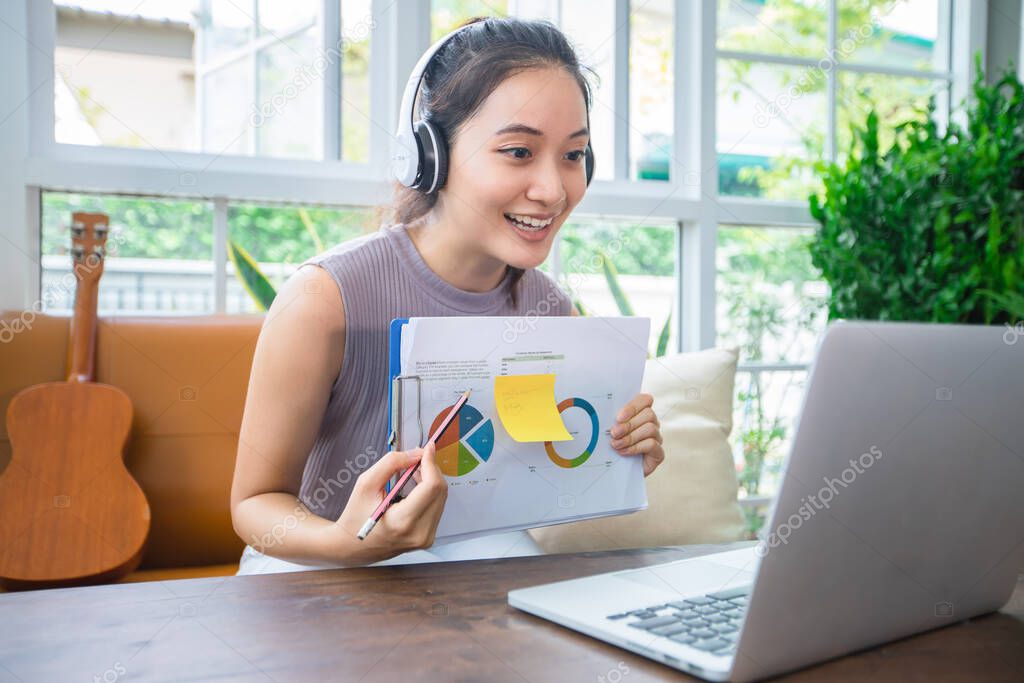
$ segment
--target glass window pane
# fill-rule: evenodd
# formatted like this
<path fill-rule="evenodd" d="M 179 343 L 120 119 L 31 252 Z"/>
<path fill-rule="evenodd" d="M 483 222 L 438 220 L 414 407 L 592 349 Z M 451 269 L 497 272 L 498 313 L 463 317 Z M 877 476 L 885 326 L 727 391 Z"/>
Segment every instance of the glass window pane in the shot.
<path fill-rule="evenodd" d="M 795 56 L 821 57 L 825 54 L 828 32 L 828 0 L 718 0 L 717 33 L 717 47 L 721 49 Z"/>
<path fill-rule="evenodd" d="M 515 0 L 508 4 L 508 13 L 524 19 L 530 19 L 547 20 L 554 24 L 559 25 L 559 14 L 565 11 L 565 0 Z"/>
<path fill-rule="evenodd" d="M 76 211 L 103 212 L 110 216 L 110 233 L 106 242 L 107 256 L 100 281 L 98 308 L 101 314 L 197 314 L 214 312 L 213 267 L 213 211 L 210 202 L 44 192 L 42 196 L 42 308 L 48 312 L 69 313 L 74 309 L 75 279 L 71 271 L 70 234 L 71 214 Z"/>
<path fill-rule="evenodd" d="M 676 309 L 675 296 L 675 242 L 676 228 L 673 223 L 652 221 L 641 222 L 600 217 L 572 217 L 560 230 L 559 260 L 562 286 L 582 308 L 585 314 L 599 316 L 617 316 L 629 313 L 651 318 L 650 355 L 655 354 L 660 336 L 667 323 L 669 332 L 666 353 L 673 353 L 676 348 L 675 325 L 668 320 Z M 616 297 L 615 290 L 621 290 L 622 296 Z"/>
<path fill-rule="evenodd" d="M 674 16 L 673 4 L 668 0 L 652 0 L 635 7 L 631 14 L 630 37 L 630 179 L 669 180 L 669 161 L 672 157 L 672 138 L 674 109 L 673 82 L 674 78 L 673 57 L 674 44 L 673 35 Z"/>
<path fill-rule="evenodd" d="M 812 264 L 807 246 L 814 233 L 811 229 L 789 228 L 723 227 L 718 232 L 717 264 L 718 274 L 716 280 L 718 345 L 740 347 L 740 362 L 805 362 L 811 360 L 818 336 L 825 329 L 827 287 Z"/>
<path fill-rule="evenodd" d="M 139 2 L 139 0 L 57 0 L 53 3 L 57 8 L 66 7 L 84 10 L 88 12 L 108 12 L 121 16 L 130 15 L 143 19 L 155 19 L 159 21 L 167 20 L 185 22 L 192 20 L 196 16 L 198 3 L 189 1 Z M 239 6 L 244 6 L 244 2 L 239 2 Z"/>
<path fill-rule="evenodd" d="M 574 46 L 581 64 L 594 70 L 597 75 L 587 74 L 592 89 L 593 101 L 590 112 L 591 140 L 596 162 L 594 178 L 604 180 L 613 179 L 615 166 L 614 125 L 615 120 L 614 109 L 614 0 L 562 0 L 562 28 Z"/>
<path fill-rule="evenodd" d="M 823 72 L 813 67 L 792 67 L 740 60 L 720 59 L 718 63 L 717 148 L 719 166 L 719 192 L 724 195 L 760 196 L 775 199 L 804 199 L 819 184 L 811 165 L 822 157 L 826 122 L 826 85 Z"/>
<path fill-rule="evenodd" d="M 61 143 L 196 151 L 198 144 L 195 117 L 195 74 L 193 62 L 193 29 L 189 2 L 173 7 L 143 7 L 137 2 L 66 0 L 57 5 L 54 57 L 54 138 Z"/>
<path fill-rule="evenodd" d="M 948 97 L 948 82 L 928 79 L 893 77 L 871 74 L 840 72 L 837 109 L 838 125 L 838 157 L 843 160 L 849 152 L 851 139 L 850 125 L 864 126 L 869 112 L 873 109 L 878 112 L 880 148 L 884 150 L 892 144 L 895 126 L 906 121 L 926 119 L 929 96 L 936 95 L 938 101 L 943 97 Z"/>
<path fill-rule="evenodd" d="M 431 0 L 431 40 L 433 43 L 471 18 L 481 16 L 508 16 L 508 0 Z"/>
<path fill-rule="evenodd" d="M 592 21 L 589 30 L 596 35 L 591 36 L 595 45 L 611 34 L 603 34 L 601 29 L 593 24 L 593 19 L 603 11 L 604 4 L 610 4 L 608 0 L 599 0 L 589 3 L 584 3 L 580 0 L 498 0 L 431 0 L 431 37 L 434 42 L 473 17 L 500 17 L 512 15 L 520 18 L 546 20 L 558 25 L 561 18 L 564 25 L 568 16 L 573 15 L 573 21 L 577 23 L 583 20 L 578 15 L 585 10 Z"/>
<path fill-rule="evenodd" d="M 837 53 L 843 61 L 889 67 L 918 69 L 946 72 L 949 65 L 943 60 L 948 53 L 947 36 L 939 36 L 940 0 L 902 0 L 881 4 L 867 0 L 839 0 Z"/>
<path fill-rule="evenodd" d="M 204 91 L 202 125 L 203 140 L 202 151 L 214 154 L 234 154 L 239 155 L 251 153 L 252 145 L 250 141 L 256 125 L 262 123 L 261 117 L 254 117 L 253 102 L 253 85 L 251 57 L 245 57 L 205 75 L 203 85 Z"/>
<path fill-rule="evenodd" d="M 369 0 L 338 0 L 342 13 L 342 36 L 335 50 L 323 49 L 319 1 L 311 0 L 289 3 L 267 0 L 256 7 L 255 0 L 185 0 L 181 2 L 142 3 L 130 0 L 58 0 L 54 74 L 55 140 L 60 143 L 228 154 L 323 159 L 324 92 L 330 92 L 332 103 L 340 96 L 343 160 L 366 163 L 369 156 L 369 41 L 373 26 Z M 322 78 L 327 65 L 342 60 L 342 88 Z M 256 17 L 260 19 L 260 36 L 254 35 Z M 257 37 L 265 44 L 257 50 Z"/>
<path fill-rule="evenodd" d="M 252 204 L 231 204 L 228 211 L 229 241 L 249 254 L 275 288 L 279 288 L 301 262 L 340 243 L 375 230 L 377 226 L 372 210 L 359 208 L 273 206 Z M 257 312 L 259 309 L 240 280 L 230 259 L 227 265 L 227 312 Z"/>
<path fill-rule="evenodd" d="M 319 0 L 289 0 L 285 2 L 278 0 L 258 0 L 259 34 L 264 35 L 271 35 L 283 38 L 285 33 L 303 26 L 311 25 L 316 21 L 319 15 Z"/>
<path fill-rule="evenodd" d="M 255 13 L 254 0 L 205 0 L 208 10 L 201 18 L 203 54 L 203 60 L 208 63 L 244 46 L 252 40 Z"/>
<path fill-rule="evenodd" d="M 342 59 L 341 116 L 342 160 L 353 162 L 365 162 L 369 161 L 370 109 L 370 97 L 369 68 L 373 23 L 370 0 L 341 0 Z"/>
<path fill-rule="evenodd" d="M 790 449 L 804 392 L 807 371 L 749 371 L 740 369 L 737 373 L 735 384 L 733 430 L 730 436 L 740 488 L 740 499 L 758 496 L 771 496 L 777 493 L 784 461 Z M 763 511 L 745 510 L 749 531 L 756 532 L 763 522 Z"/>
<path fill-rule="evenodd" d="M 259 76 L 260 124 L 256 129 L 258 152 L 261 156 L 319 159 L 323 157 L 322 133 L 323 127 L 323 109 L 322 105 L 323 77 L 311 78 L 306 69 L 311 69 L 317 53 L 316 34 L 315 29 L 309 29 L 283 41 L 277 41 L 259 52 Z"/>

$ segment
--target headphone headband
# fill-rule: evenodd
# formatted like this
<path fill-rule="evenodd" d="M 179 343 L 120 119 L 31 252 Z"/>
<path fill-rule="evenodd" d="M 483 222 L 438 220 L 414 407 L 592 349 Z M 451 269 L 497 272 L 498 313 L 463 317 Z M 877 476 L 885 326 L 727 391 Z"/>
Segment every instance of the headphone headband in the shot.
<path fill-rule="evenodd" d="M 392 156 L 392 169 L 397 180 L 407 186 L 413 186 L 420 171 L 420 154 L 414 130 L 415 101 L 427 68 L 436 53 L 455 35 L 474 24 L 467 24 L 453 30 L 434 43 L 420 58 L 414 67 L 407 81 L 401 101 L 395 136 L 395 144 Z"/>

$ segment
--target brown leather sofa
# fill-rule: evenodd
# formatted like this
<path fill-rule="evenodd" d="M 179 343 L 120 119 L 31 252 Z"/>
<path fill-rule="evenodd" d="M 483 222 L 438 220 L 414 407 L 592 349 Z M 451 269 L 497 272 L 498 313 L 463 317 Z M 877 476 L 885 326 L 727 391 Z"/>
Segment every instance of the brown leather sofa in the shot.
<path fill-rule="evenodd" d="M 226 575 L 235 573 L 244 544 L 233 531 L 230 514 L 230 490 L 239 431 L 254 348 L 264 315 L 220 315 L 188 317 L 100 317 L 97 334 L 95 380 L 121 388 L 131 399 L 134 410 L 132 429 L 125 455 L 126 466 L 146 494 L 151 510 L 151 525 L 140 567 L 121 581 L 142 581 Z M 36 383 L 65 380 L 70 318 L 7 310 L 0 314 L 0 414 L 5 417 L 8 405 L 17 392 Z M 12 451 L 5 419 L 0 430 L 0 470 L 6 468 Z"/>

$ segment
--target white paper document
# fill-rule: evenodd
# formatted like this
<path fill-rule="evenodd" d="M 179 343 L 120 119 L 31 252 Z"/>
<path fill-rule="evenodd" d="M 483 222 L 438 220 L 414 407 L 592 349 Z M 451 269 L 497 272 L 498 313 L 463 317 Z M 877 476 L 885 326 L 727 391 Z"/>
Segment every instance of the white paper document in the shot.
<path fill-rule="evenodd" d="M 449 493 L 435 539 L 440 543 L 489 534 L 635 511 L 648 507 L 641 456 L 621 456 L 609 445 L 618 412 L 641 390 L 651 319 L 634 317 L 450 317 L 444 318 L 411 318 L 401 334 L 402 403 L 399 412 L 399 449 L 407 450 L 423 445 L 464 391 L 471 390 L 470 399 L 437 442 L 437 461 L 449 484 Z"/>

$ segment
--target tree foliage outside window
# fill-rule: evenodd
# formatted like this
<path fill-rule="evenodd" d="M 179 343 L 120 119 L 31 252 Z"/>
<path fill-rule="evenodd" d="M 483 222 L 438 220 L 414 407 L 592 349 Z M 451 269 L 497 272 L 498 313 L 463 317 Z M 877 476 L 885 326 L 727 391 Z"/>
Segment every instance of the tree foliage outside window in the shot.
<path fill-rule="evenodd" d="M 751 102 L 749 125 L 742 131 L 719 129 L 720 194 L 801 200 L 822 187 L 814 166 L 826 157 L 828 76 L 821 68 L 770 64 L 754 60 L 723 57 L 718 59 L 719 121 L 725 108 Z M 719 231 L 717 288 L 719 344 L 740 346 L 742 362 L 809 362 L 814 343 L 826 323 L 827 289 L 806 248 L 812 237 L 808 230 L 724 227 Z M 806 372 L 788 370 L 739 372 L 733 438 L 742 495 L 754 497 L 772 494 L 793 432 L 794 405 L 802 394 Z M 797 0 L 767 0 L 759 2 L 720 0 L 717 47 L 722 50 L 820 60 L 828 47 L 828 3 Z M 909 119 L 925 120 L 929 97 L 949 87 L 945 79 L 898 77 L 840 70 L 837 74 L 836 129 L 838 158 L 849 147 L 851 126 L 862 125 L 871 110 L 878 112 L 882 144 L 892 140 L 898 125 Z M 889 28 L 888 13 L 937 11 L 936 3 L 926 1 L 838 0 L 837 45 L 849 38 L 855 50 L 839 53 L 839 66 L 846 62 L 933 71 L 934 44 Z M 741 143 L 745 133 L 755 136 L 763 130 L 770 130 L 770 151 L 751 151 Z M 763 522 L 763 510 L 746 508 L 749 530 L 755 532 Z M 741 141 L 731 149 L 723 149 L 721 140 L 730 136 Z"/>
<path fill-rule="evenodd" d="M 719 228 L 717 289 L 719 346 L 739 346 L 741 363 L 808 361 L 826 318 L 825 299 L 827 291 L 811 262 L 807 246 L 813 236 L 810 230 L 793 228 L 723 227 Z M 792 426 L 806 375 L 804 371 L 741 371 L 737 374 L 732 437 L 741 495 L 751 498 L 774 494 L 792 434 Z M 763 511 L 755 507 L 745 507 L 749 532 L 756 532 L 763 522 Z"/>
<path fill-rule="evenodd" d="M 840 70 L 844 63 L 885 65 L 917 70 L 933 70 L 933 42 L 945 40 L 943 35 L 933 41 L 885 27 L 889 16 L 906 11 L 937 12 L 935 0 L 841 0 L 837 3 L 839 34 L 837 38 L 837 61 L 827 60 L 827 3 L 796 0 L 767 0 L 763 3 L 720 0 L 719 15 L 731 8 L 739 15 L 752 10 L 744 6 L 764 5 L 754 24 L 719 28 L 719 49 L 816 59 L 816 66 L 779 67 L 755 61 L 726 58 L 719 59 L 719 109 L 744 98 L 758 103 L 750 115 L 749 133 L 765 125 L 777 126 L 789 142 L 768 156 L 744 156 L 720 149 L 721 193 L 753 195 L 771 199 L 803 199 L 822 188 L 813 165 L 825 157 L 827 70 L 838 71 L 836 114 L 837 150 L 847 149 L 852 124 L 861 124 L 872 108 L 880 114 L 883 142 L 891 139 L 896 126 L 909 118 L 924 120 L 929 96 L 948 88 L 945 80 L 888 76 L 876 73 L 857 73 Z"/>

